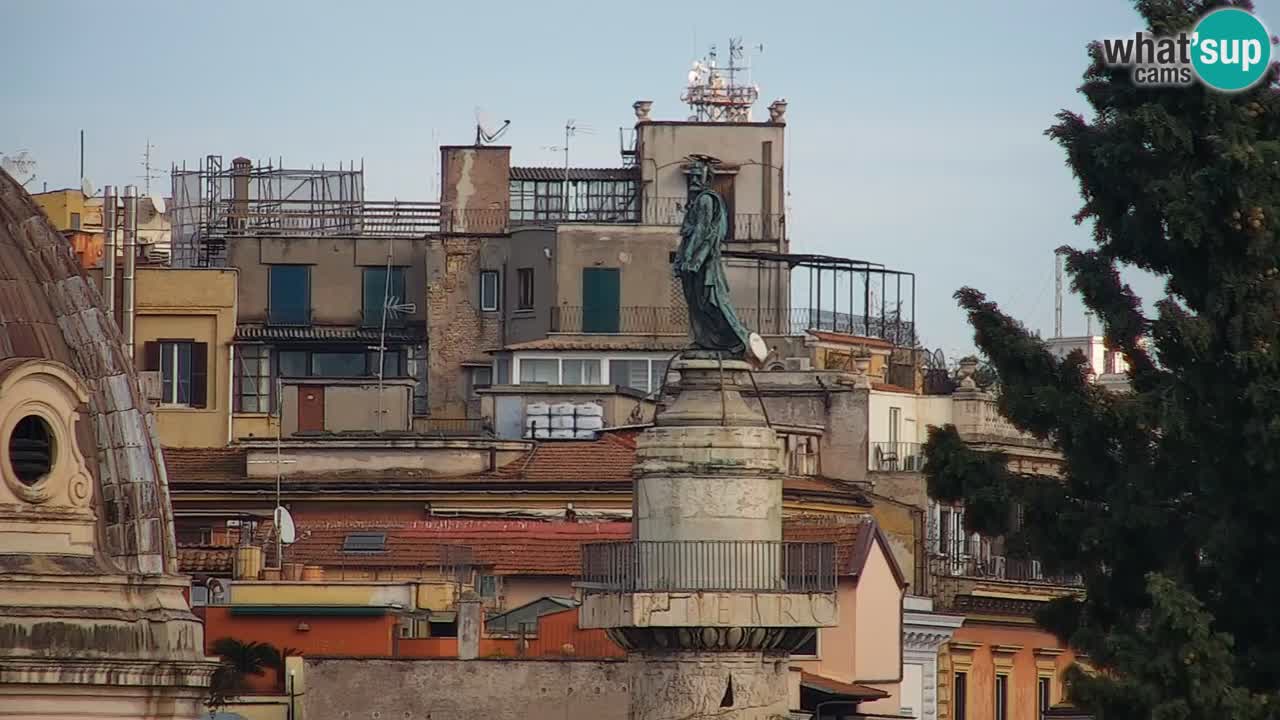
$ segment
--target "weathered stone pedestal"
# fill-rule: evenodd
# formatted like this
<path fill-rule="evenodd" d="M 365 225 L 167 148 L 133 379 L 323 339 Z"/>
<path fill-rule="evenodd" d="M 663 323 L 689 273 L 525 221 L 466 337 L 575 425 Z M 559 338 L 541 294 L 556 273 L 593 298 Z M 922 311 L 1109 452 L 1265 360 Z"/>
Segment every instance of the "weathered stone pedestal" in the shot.
<path fill-rule="evenodd" d="M 828 543 L 782 543 L 782 481 L 777 436 L 741 393 L 751 385 L 745 362 L 689 357 L 672 364 L 681 377 L 674 402 L 638 440 L 634 500 L 634 538 L 631 542 L 590 544 L 584 548 L 584 599 L 580 614 L 581 627 L 604 628 L 629 651 L 635 667 L 630 715 L 637 720 L 762 720 L 788 716 L 787 659 L 791 650 L 808 640 L 816 628 L 837 623 L 834 546 Z"/>

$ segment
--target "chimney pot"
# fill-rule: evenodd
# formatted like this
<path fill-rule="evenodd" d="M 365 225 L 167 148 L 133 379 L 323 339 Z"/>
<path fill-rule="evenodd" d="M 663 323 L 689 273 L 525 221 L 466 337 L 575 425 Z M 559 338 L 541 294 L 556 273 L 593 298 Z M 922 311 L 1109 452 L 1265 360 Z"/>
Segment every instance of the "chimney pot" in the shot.
<path fill-rule="evenodd" d="M 779 123 L 785 122 L 785 116 L 788 102 L 784 99 L 778 99 L 769 105 L 768 109 L 770 117 L 770 122 Z"/>
<path fill-rule="evenodd" d="M 637 121 L 648 121 L 650 118 L 650 113 L 653 103 L 651 100 L 640 100 L 633 103 L 633 107 Z"/>

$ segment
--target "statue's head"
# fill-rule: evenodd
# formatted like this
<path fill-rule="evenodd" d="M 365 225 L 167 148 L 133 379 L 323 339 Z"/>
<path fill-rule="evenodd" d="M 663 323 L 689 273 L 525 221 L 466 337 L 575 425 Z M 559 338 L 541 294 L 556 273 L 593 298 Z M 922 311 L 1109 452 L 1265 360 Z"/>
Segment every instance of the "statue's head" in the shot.
<path fill-rule="evenodd" d="M 711 186 L 712 172 L 710 164 L 705 161 L 699 160 L 694 165 L 689 174 L 689 187 L 692 192 L 697 192 L 707 189 Z"/>

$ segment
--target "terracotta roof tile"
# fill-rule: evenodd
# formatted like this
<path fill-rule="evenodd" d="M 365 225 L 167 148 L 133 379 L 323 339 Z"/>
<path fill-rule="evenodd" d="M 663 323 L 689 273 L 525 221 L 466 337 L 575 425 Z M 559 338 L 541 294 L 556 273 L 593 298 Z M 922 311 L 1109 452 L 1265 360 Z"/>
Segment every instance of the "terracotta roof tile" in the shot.
<path fill-rule="evenodd" d="M 630 335 L 552 334 L 546 338 L 507 345 L 504 349 L 508 351 L 522 351 L 537 350 L 548 351 L 559 350 L 582 351 L 647 351 L 670 352 L 686 349 L 690 344 L 686 335 Z"/>
<path fill-rule="evenodd" d="M 234 564 L 234 548 L 222 546 L 203 545 L 179 546 L 177 553 L 180 572 L 187 574 L 230 574 Z"/>
<path fill-rule="evenodd" d="M 169 483 L 178 483 L 196 481 L 210 481 L 214 482 L 242 480 L 247 477 L 246 464 L 247 451 L 240 448 L 163 448 L 163 455 Z"/>

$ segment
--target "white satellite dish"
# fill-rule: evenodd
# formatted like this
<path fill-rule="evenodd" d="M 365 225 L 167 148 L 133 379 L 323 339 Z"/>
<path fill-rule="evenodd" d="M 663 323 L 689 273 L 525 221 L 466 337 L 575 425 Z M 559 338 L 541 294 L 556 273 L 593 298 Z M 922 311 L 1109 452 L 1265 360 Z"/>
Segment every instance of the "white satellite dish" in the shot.
<path fill-rule="evenodd" d="M 156 213 L 162 215 L 165 213 L 166 207 L 163 197 L 158 193 L 152 193 L 149 197 Z"/>
<path fill-rule="evenodd" d="M 274 516 L 274 521 L 279 533 L 280 541 L 284 544 L 292 544 L 296 538 L 296 528 L 290 513 L 287 509 L 282 506 L 276 506 Z"/>
<path fill-rule="evenodd" d="M 749 334 L 748 349 L 750 355 L 757 365 L 762 365 L 767 358 L 769 353 L 769 349 L 763 338 L 758 334 L 753 332 Z"/>
<path fill-rule="evenodd" d="M 81 187 L 82 192 L 85 197 L 93 197 L 95 193 L 94 185 L 88 177 L 82 178 Z"/>

